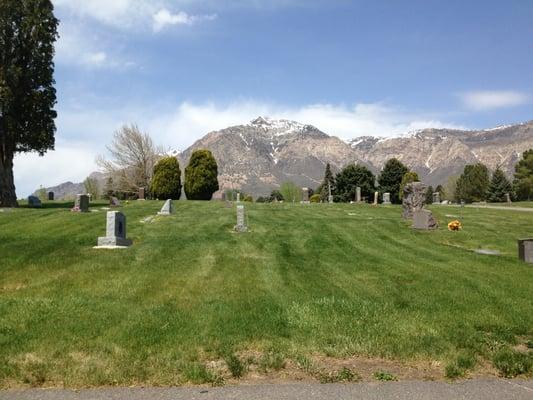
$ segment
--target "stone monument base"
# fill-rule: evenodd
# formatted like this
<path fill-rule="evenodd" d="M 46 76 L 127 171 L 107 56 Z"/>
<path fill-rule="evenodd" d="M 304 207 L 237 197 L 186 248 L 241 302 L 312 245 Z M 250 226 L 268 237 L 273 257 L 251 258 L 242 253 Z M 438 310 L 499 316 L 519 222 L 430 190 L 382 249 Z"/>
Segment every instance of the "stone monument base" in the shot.
<path fill-rule="evenodd" d="M 438 228 L 438 224 L 432 214 L 429 210 L 422 209 L 414 211 L 413 216 L 413 224 L 411 228 L 421 230 L 433 230 Z"/>
<path fill-rule="evenodd" d="M 103 247 L 101 248 L 116 247 L 128 247 L 132 245 L 132 240 L 118 237 L 99 237 L 98 240 L 98 248 Z"/>

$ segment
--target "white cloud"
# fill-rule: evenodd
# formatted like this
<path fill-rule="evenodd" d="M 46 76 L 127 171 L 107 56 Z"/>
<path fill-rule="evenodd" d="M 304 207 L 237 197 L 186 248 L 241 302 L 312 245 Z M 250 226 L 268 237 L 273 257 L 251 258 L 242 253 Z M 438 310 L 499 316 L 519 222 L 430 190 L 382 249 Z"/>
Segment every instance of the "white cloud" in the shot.
<path fill-rule="evenodd" d="M 15 157 L 14 166 L 15 181 L 17 189 L 17 194 L 19 198 L 27 196 L 32 193 L 42 185 L 46 187 L 70 181 L 75 182 L 80 182 L 91 172 L 95 170 L 95 157 L 96 153 L 85 145 L 73 144 L 58 145 L 55 151 L 50 152 L 41 157 L 34 153 L 30 153 L 20 154 Z"/>
<path fill-rule="evenodd" d="M 107 26 L 122 30 L 142 30 L 152 26 L 153 32 L 158 32 L 165 27 L 173 25 L 192 25 L 198 22 L 216 19 L 216 15 L 192 15 L 182 10 L 173 12 L 171 10 L 181 6 L 190 5 L 191 2 L 180 0 L 102 0 L 54 0 L 55 6 L 60 10 L 68 13 L 70 17 L 85 18 L 89 18 Z"/>
<path fill-rule="evenodd" d="M 87 28 L 82 25 L 78 25 L 71 22 L 62 22 L 59 27 L 59 33 L 60 37 L 56 45 L 56 63 L 64 65 L 72 65 L 88 69 L 104 69 L 127 68 L 133 65 L 133 63 L 125 59 L 116 51 L 107 48 L 106 40 L 104 40 L 95 32 Z"/>
<path fill-rule="evenodd" d="M 102 106 L 97 108 L 80 104 L 75 107 L 59 109 L 57 137 L 59 141 L 56 151 L 48 153 L 43 159 L 33 154 L 19 155 L 15 167 L 16 180 L 19 196 L 27 195 L 40 186 L 53 186 L 68 180 L 79 182 L 96 169 L 95 156 L 106 153 L 105 146 L 110 143 L 113 133 L 124 123 L 137 123 L 141 130 L 151 134 L 157 144 L 169 149 L 183 150 L 209 132 L 240 124 L 245 124 L 260 115 L 275 118 L 290 119 L 313 125 L 326 133 L 347 140 L 363 135 L 394 136 L 408 131 L 430 127 L 463 128 L 423 114 L 406 112 L 396 107 L 380 103 L 358 104 L 351 106 L 324 104 L 307 105 L 300 107 L 292 107 L 250 100 L 244 100 L 224 105 L 211 102 L 199 104 L 184 102 L 170 107 L 168 103 L 128 105 L 120 108 Z M 103 100 L 94 103 L 105 104 Z"/>
<path fill-rule="evenodd" d="M 507 90 L 509 91 L 471 91 L 460 94 L 460 97 L 464 105 L 470 109 L 477 111 L 482 111 L 503 108 L 507 108 L 522 105 L 528 103 L 530 99 L 528 95 L 517 91 Z"/>
<path fill-rule="evenodd" d="M 192 25 L 197 22 L 203 20 L 213 20 L 218 17 L 215 15 L 190 15 L 182 11 L 175 14 L 173 14 L 165 8 L 163 8 L 153 15 L 153 28 L 154 32 L 159 32 L 168 26 L 177 25 Z"/>

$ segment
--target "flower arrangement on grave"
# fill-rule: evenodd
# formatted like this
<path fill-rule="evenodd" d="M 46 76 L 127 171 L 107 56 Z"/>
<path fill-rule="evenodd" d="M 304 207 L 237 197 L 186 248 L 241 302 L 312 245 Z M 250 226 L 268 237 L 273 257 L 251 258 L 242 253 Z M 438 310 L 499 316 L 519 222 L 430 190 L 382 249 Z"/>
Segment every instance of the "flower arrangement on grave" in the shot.
<path fill-rule="evenodd" d="M 80 206 L 74 206 L 71 210 L 71 212 L 79 212 L 81 211 L 79 207 Z"/>
<path fill-rule="evenodd" d="M 448 224 L 448 229 L 451 231 L 458 231 L 462 229 L 462 225 L 460 221 L 456 220 L 449 222 Z"/>

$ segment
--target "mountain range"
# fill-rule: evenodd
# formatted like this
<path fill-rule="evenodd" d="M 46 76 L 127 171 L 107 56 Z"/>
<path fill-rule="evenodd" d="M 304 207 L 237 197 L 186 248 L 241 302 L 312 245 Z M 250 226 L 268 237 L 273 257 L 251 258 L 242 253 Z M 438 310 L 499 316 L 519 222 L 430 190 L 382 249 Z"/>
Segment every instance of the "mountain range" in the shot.
<path fill-rule="evenodd" d="M 492 170 L 499 166 L 511 177 L 516 163 L 525 150 L 533 148 L 533 121 L 483 130 L 426 129 L 395 137 L 380 137 L 364 136 L 348 141 L 326 134 L 314 126 L 287 120 L 277 120 L 259 117 L 247 124 L 229 127 L 218 131 L 210 132 L 183 152 L 173 152 L 184 169 L 193 151 L 197 149 L 210 149 L 217 161 L 219 169 L 219 185 L 221 190 L 238 189 L 255 196 L 267 194 L 286 180 L 303 187 L 316 188 L 322 181 L 326 163 L 330 163 L 334 172 L 351 163 L 358 163 L 366 166 L 377 174 L 388 159 L 395 157 L 416 172 L 424 182 L 432 185 L 445 184 L 449 176 L 460 174 L 466 164 L 482 162 Z M 76 193 L 67 193 L 66 184 L 46 189 L 57 192 L 55 198 L 72 197 Z M 70 184 L 79 194 L 80 184 Z"/>

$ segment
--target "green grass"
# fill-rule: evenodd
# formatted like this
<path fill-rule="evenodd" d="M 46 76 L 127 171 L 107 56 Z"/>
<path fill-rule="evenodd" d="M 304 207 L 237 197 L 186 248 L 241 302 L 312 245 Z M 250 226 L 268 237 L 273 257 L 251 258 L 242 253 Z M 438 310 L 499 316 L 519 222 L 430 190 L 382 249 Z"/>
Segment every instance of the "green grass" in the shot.
<path fill-rule="evenodd" d="M 533 266 L 518 261 L 516 239 L 533 235 L 533 213 L 438 206 L 432 208 L 442 226 L 437 232 L 415 232 L 400 217 L 400 208 L 339 205 L 246 204 L 251 232 L 243 234 L 232 233 L 236 211 L 219 202 L 177 202 L 175 216 L 156 218 L 151 224 L 139 222 L 148 215 L 155 215 L 163 203 L 147 201 L 127 204 L 121 209 L 128 217 L 128 236 L 134 240 L 133 248 L 117 251 L 93 250 L 97 238 L 105 233 L 105 211 L 73 214 L 68 204 L 53 203 L 40 210 L 21 209 L 0 213 L 0 387 L 64 385 L 70 387 L 108 385 L 179 385 L 187 382 L 221 384 L 222 374 L 207 367 L 213 361 L 224 360 L 224 355 L 251 352 L 262 354 L 257 361 L 262 369 L 269 371 L 284 367 L 286 359 L 303 360 L 315 353 L 340 358 L 356 355 L 401 360 L 433 360 L 457 365 L 458 354 L 467 354 L 493 362 L 500 349 L 533 340 Z M 465 226 L 461 232 L 449 232 L 444 226 L 457 215 Z M 483 256 L 471 251 L 480 248 L 499 250 L 502 256 Z M 228 358 L 233 373 L 241 374 L 236 360 Z"/>

